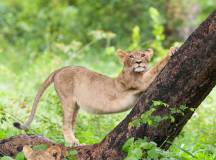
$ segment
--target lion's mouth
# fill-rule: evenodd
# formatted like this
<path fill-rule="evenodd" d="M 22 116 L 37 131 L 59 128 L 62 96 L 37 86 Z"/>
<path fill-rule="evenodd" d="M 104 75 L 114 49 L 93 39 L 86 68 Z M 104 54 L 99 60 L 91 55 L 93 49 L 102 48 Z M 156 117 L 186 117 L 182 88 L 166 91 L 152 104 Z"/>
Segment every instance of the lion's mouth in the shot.
<path fill-rule="evenodd" d="M 134 72 L 140 73 L 138 72 L 144 72 L 145 71 L 145 67 L 141 66 L 136 67 L 134 68 Z"/>

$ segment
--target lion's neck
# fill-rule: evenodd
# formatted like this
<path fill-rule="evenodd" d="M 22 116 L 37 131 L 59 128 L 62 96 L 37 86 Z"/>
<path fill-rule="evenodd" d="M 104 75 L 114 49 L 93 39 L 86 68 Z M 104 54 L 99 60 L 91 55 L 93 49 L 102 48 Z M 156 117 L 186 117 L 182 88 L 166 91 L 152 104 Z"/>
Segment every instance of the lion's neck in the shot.
<path fill-rule="evenodd" d="M 117 85 L 118 85 L 118 88 L 120 88 L 124 90 L 137 90 L 135 89 L 139 90 L 139 89 L 143 82 L 142 83 L 142 78 L 144 73 L 136 73 L 123 70 L 115 80 Z"/>

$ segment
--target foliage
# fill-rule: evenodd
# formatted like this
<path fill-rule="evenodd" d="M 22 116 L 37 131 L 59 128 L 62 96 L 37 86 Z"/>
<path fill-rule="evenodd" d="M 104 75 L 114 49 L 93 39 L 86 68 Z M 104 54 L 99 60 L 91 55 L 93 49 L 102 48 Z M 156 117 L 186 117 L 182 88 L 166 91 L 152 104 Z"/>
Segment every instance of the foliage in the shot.
<path fill-rule="evenodd" d="M 138 127 L 142 124 L 146 124 L 153 127 L 157 127 L 161 121 L 169 120 L 171 123 L 175 122 L 175 118 L 174 116 L 175 114 L 179 114 L 184 115 L 184 112 L 189 108 L 184 105 L 180 105 L 179 107 L 171 107 L 166 103 L 159 100 L 153 100 L 149 110 L 143 113 L 142 113 L 140 117 L 134 120 L 129 124 L 134 127 Z M 167 111 L 167 113 L 163 115 L 156 115 L 154 114 L 157 108 L 160 108 L 158 107 L 162 108 Z M 194 108 L 190 108 L 190 110 L 194 110 Z"/>
<path fill-rule="evenodd" d="M 27 133 L 16 129 L 11 124 L 16 121 L 22 122 L 26 120 L 30 112 L 35 93 L 49 73 L 58 68 L 69 65 L 78 65 L 87 67 L 95 71 L 114 77 L 121 71 L 121 65 L 115 55 L 116 49 L 121 48 L 128 50 L 153 48 L 155 52 L 151 66 L 165 55 L 168 47 L 172 46 L 179 37 L 175 36 L 171 38 L 176 40 L 167 42 L 166 24 L 173 19 L 167 19 L 167 13 L 166 6 L 169 1 L 161 0 L 156 1 L 144 0 L 125 0 L 124 3 L 120 0 L 100 1 L 70 0 L 36 0 L 32 1 L 20 0 L 0 0 L 0 7 L 0 75 L 0 139 L 12 136 Z M 208 160 L 215 159 L 216 155 L 215 147 L 216 143 L 215 139 L 216 135 L 215 130 L 216 125 L 215 111 L 216 101 L 215 97 L 216 93 L 215 88 L 208 97 L 202 104 L 176 140 L 168 152 L 184 159 L 191 159 L 191 156 L 182 150 L 187 150 L 201 160 L 205 159 Z M 34 121 L 28 133 L 31 134 L 39 134 L 50 138 L 59 143 L 65 144 L 62 132 L 62 113 L 60 103 L 52 87 L 43 96 Z M 81 143 L 92 144 L 98 142 L 125 117 L 127 113 L 100 116 L 91 115 L 81 111 L 78 116 L 78 120 L 76 128 L 76 135 Z M 214 9 L 213 0 L 194 0 L 203 10 L 200 14 L 197 24 L 203 20 Z M 144 143 L 148 143 L 144 140 L 133 140 L 133 145 L 138 146 Z M 136 152 L 138 156 L 141 149 L 130 149 L 129 153 Z M 172 26 L 178 28 L 185 27 L 179 23 Z M 9 159 L 7 156 L 0 159 Z M 156 146 L 152 146 L 157 150 Z"/>
<path fill-rule="evenodd" d="M 67 157 L 66 158 L 66 159 L 71 160 L 76 160 L 77 158 L 76 157 L 77 151 L 75 150 L 70 150 Z"/>
<path fill-rule="evenodd" d="M 146 139 L 148 138 L 134 140 L 134 138 L 129 138 L 125 144 L 124 143 L 123 150 L 125 152 L 127 152 L 127 158 L 126 156 L 125 160 L 136 160 L 141 159 L 152 160 L 150 159 L 159 160 L 157 159 L 166 160 L 177 160 L 178 158 L 175 154 L 175 153 L 169 151 L 165 151 L 159 148 L 156 143 L 151 141 L 150 142 Z"/>

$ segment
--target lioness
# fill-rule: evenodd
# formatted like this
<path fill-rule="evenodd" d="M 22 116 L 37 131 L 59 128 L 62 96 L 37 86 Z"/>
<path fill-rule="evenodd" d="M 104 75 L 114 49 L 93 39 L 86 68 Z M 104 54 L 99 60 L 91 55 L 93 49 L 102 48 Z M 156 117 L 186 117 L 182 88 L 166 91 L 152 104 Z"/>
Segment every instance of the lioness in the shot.
<path fill-rule="evenodd" d="M 23 147 L 23 152 L 27 160 L 61 160 L 64 158 L 60 156 L 62 155 L 61 151 L 61 148 L 57 146 L 52 146 L 47 149 L 48 150 L 42 151 L 34 151 L 31 147 L 26 145 L 26 146 Z"/>
<path fill-rule="evenodd" d="M 170 48 L 168 55 L 153 67 L 148 70 L 148 64 L 153 54 L 153 49 L 148 49 L 144 51 L 140 51 L 126 52 L 122 50 L 118 50 L 117 53 L 123 63 L 123 69 L 119 76 L 115 78 L 111 78 L 101 74 L 91 71 L 86 68 L 82 67 L 65 67 L 55 71 L 46 79 L 42 86 L 39 90 L 34 101 L 32 110 L 30 116 L 28 120 L 23 126 L 18 123 L 14 123 L 14 126 L 20 129 L 27 129 L 33 120 L 36 110 L 38 104 L 41 97 L 43 93 L 51 83 L 54 83 L 55 89 L 60 99 L 62 105 L 64 116 L 64 123 L 63 127 L 64 133 L 64 137 L 66 141 L 73 145 L 79 144 L 79 141 L 75 138 L 74 133 L 74 129 L 76 117 L 79 109 L 82 108 L 87 111 L 92 113 L 99 114 L 106 114 L 122 112 L 132 108 L 139 96 L 152 82 L 158 74 L 163 68 L 166 64 L 175 50 L 175 48 Z"/>

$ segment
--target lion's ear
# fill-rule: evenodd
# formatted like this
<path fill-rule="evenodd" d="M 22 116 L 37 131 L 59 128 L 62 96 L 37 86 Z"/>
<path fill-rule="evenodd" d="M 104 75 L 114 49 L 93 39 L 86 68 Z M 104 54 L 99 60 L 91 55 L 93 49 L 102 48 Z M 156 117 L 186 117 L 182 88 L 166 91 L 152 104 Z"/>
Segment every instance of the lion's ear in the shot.
<path fill-rule="evenodd" d="M 126 58 L 127 54 L 127 52 L 121 49 L 118 49 L 117 52 L 117 54 L 121 60 L 124 60 Z"/>
<path fill-rule="evenodd" d="M 57 146 L 53 146 L 49 148 L 48 147 L 47 151 L 51 156 L 56 158 L 61 156 L 61 148 Z"/>
<path fill-rule="evenodd" d="M 154 52 L 153 49 L 150 48 L 146 50 L 146 56 L 148 61 L 150 61 L 152 57 Z"/>

